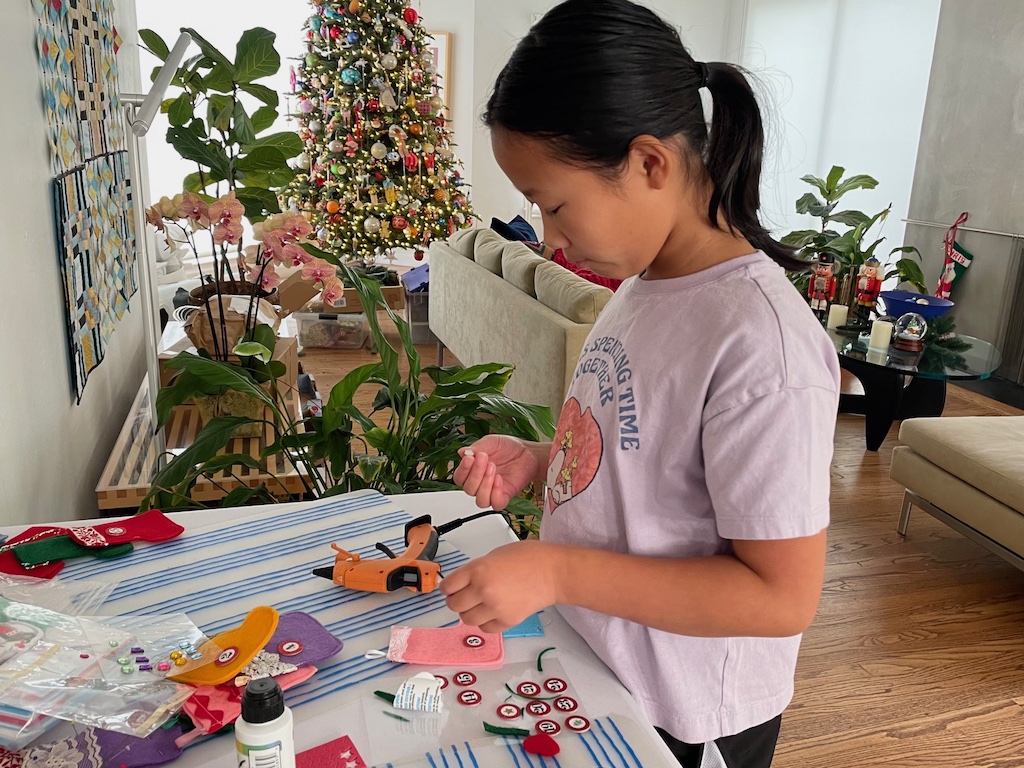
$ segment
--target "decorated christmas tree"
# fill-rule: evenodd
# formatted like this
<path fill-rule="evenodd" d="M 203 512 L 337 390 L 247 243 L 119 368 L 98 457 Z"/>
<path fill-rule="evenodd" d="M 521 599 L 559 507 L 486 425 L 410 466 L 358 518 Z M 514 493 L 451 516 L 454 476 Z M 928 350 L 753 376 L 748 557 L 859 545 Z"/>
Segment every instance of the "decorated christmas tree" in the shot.
<path fill-rule="evenodd" d="M 294 109 L 305 150 L 297 159 L 298 174 L 288 191 L 288 203 L 307 213 L 320 246 L 343 259 L 371 261 L 395 248 L 414 248 L 418 259 L 431 240 L 448 238 L 456 229 L 469 225 L 473 215 L 454 152 L 430 41 L 415 10 L 401 0 L 329 0 L 313 3 L 314 11 L 306 23 L 307 53 L 293 77 Z"/>

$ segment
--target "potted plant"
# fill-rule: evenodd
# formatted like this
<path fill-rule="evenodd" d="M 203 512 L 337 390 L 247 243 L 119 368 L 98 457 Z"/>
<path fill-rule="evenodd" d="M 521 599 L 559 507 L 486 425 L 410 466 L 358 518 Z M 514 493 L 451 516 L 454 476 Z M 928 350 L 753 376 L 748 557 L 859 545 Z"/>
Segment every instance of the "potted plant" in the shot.
<path fill-rule="evenodd" d="M 263 458 L 282 452 L 305 480 L 308 497 L 318 498 L 369 487 L 389 494 L 453 489 L 453 472 L 459 461 L 458 449 L 493 431 L 533 440 L 552 437 L 555 428 L 549 408 L 519 403 L 507 397 L 502 391 L 514 367 L 500 362 L 473 366 L 423 367 L 412 340 L 409 325 L 387 305 L 378 282 L 361 276 L 345 264 L 336 263 L 339 276 L 358 291 L 380 359 L 349 372 L 332 390 L 319 416 L 292 418 L 258 387 L 256 378 L 230 365 L 181 352 L 169 365 L 191 375 L 184 383 L 177 379 L 170 389 L 213 384 L 243 391 L 264 401 L 274 418 L 259 421 L 271 429 L 275 439 L 263 452 Z M 204 426 L 190 447 L 177 456 L 156 476 L 142 508 L 180 509 L 204 506 L 190 494 L 200 476 L 210 476 L 234 466 L 260 466 L 248 454 L 223 454 L 235 426 L 254 420 L 241 416 L 216 418 Z M 270 499 L 266 488 L 238 489 L 220 502 L 229 506 Z M 518 520 L 533 520 L 539 511 L 528 498 L 517 498 L 510 504 L 509 514 Z M 364 385 L 378 388 L 371 412 L 365 414 L 354 405 L 354 394 Z M 386 311 L 398 330 L 402 345 L 395 348 L 380 327 L 377 310 Z M 421 392 L 420 373 L 426 373 L 435 384 L 431 394 Z M 305 244 L 306 249 L 329 260 L 333 257 Z M 379 426 L 374 417 L 386 416 L 386 426 Z M 180 391 L 172 397 L 182 399 L 188 392 Z"/>
<path fill-rule="evenodd" d="M 875 251 L 885 238 L 878 238 L 865 247 L 864 242 L 869 231 L 877 224 L 884 223 L 891 210 L 891 206 L 871 216 L 861 211 L 852 209 L 836 210 L 842 197 L 855 189 L 874 189 L 879 183 L 869 175 L 855 175 L 843 178 L 846 169 L 834 165 L 825 180 L 811 175 L 803 176 L 801 180 L 813 186 L 818 194 L 807 192 L 796 201 L 796 212 L 820 218 L 820 227 L 816 230 L 796 230 L 784 236 L 782 242 L 798 249 L 798 254 L 811 267 L 821 253 L 829 253 L 835 258 L 836 272 L 849 288 L 844 292 L 842 283 L 836 300 L 846 304 L 852 300 L 852 284 L 860 267 L 869 259 L 875 257 Z M 895 254 L 914 254 L 920 261 L 920 252 L 911 245 L 891 249 L 881 271 L 885 280 L 895 277 L 902 283 L 908 283 L 923 293 L 927 292 L 919 262 L 905 256 L 892 260 Z M 809 271 L 791 272 L 791 280 L 802 293 L 806 293 L 809 276 Z M 845 231 L 836 230 L 836 224 L 845 227 Z"/>

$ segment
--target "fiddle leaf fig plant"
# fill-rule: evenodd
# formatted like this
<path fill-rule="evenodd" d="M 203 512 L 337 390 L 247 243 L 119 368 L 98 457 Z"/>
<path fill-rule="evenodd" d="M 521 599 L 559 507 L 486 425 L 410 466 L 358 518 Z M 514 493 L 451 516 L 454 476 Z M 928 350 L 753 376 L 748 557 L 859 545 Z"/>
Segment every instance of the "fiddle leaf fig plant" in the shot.
<path fill-rule="evenodd" d="M 919 292 L 927 293 L 920 264 L 920 252 L 911 245 L 892 248 L 884 260 L 874 254 L 885 238 L 878 238 L 865 245 L 868 234 L 875 225 L 884 223 L 891 211 L 891 205 L 872 216 L 855 209 L 835 210 L 840 207 L 840 201 L 847 193 L 859 189 L 874 189 L 879 184 L 873 177 L 861 174 L 843 178 L 846 169 L 834 165 L 825 179 L 807 175 L 800 178 L 816 190 L 805 193 L 796 202 L 796 213 L 808 214 L 821 220 L 819 228 L 792 231 L 783 237 L 782 242 L 799 250 L 797 254 L 812 266 L 820 254 L 829 253 L 834 256 L 838 274 L 855 272 L 869 259 L 874 257 L 883 262 L 883 279 L 898 278 L 899 282 L 912 284 Z M 809 273 L 805 271 L 791 273 L 791 279 L 801 292 L 806 292 Z M 914 255 L 917 260 L 903 256 L 893 260 L 896 254 Z M 844 227 L 843 231 L 837 230 L 836 225 Z"/>
<path fill-rule="evenodd" d="M 166 422 L 171 404 L 183 403 L 196 387 L 243 391 L 266 402 L 271 416 L 258 421 L 269 425 L 274 438 L 262 452 L 262 459 L 282 453 L 303 479 L 308 498 L 319 498 L 369 487 L 390 494 L 454 489 L 453 473 L 460 460 L 458 450 L 489 433 L 507 434 L 529 440 L 552 439 L 555 427 L 549 407 L 519 403 L 502 392 L 515 367 L 501 362 L 469 366 L 422 366 L 407 323 L 388 307 L 378 281 L 365 277 L 327 253 L 305 243 L 308 252 L 335 264 L 341 277 L 358 291 L 380 359 L 354 369 L 335 385 L 317 416 L 290 415 L 262 385 L 269 382 L 271 393 L 281 388 L 280 371 L 258 357 L 247 369 L 183 352 L 167 364 L 183 373 L 159 394 L 160 423 Z M 171 459 L 154 480 L 141 508 L 181 509 L 207 506 L 191 496 L 196 480 L 236 467 L 251 467 L 254 460 L 249 454 L 225 453 L 234 429 L 252 419 L 245 417 L 219 417 L 204 425 L 189 450 Z M 221 503 L 237 505 L 269 500 L 266 488 L 233 490 Z M 528 498 L 518 497 L 509 504 L 508 515 L 516 521 L 534 521 L 539 510 Z M 401 343 L 395 346 L 381 328 L 377 310 L 386 312 L 397 328 Z M 377 388 L 369 413 L 358 409 L 354 395 L 365 387 Z M 434 383 L 429 394 L 421 388 L 421 372 Z"/>
<path fill-rule="evenodd" d="M 184 178 L 184 191 L 207 196 L 211 200 L 219 195 L 220 185 L 225 185 L 243 205 L 247 219 L 254 223 L 281 211 L 277 192 L 293 180 L 294 174 L 287 161 L 302 152 L 302 142 L 294 131 L 264 134 L 278 119 L 279 96 L 277 91 L 257 81 L 277 73 L 282 60 L 274 46 L 276 34 L 260 27 L 244 31 L 236 44 L 234 59 L 229 58 L 193 29 L 185 28 L 200 49 L 200 53 L 182 62 L 171 81 L 171 87 L 180 90 L 163 101 L 162 108 L 169 120 L 167 140 L 183 158 L 196 164 L 197 170 Z M 170 54 L 167 44 L 154 30 L 142 29 L 139 33 L 145 49 L 162 61 Z"/>

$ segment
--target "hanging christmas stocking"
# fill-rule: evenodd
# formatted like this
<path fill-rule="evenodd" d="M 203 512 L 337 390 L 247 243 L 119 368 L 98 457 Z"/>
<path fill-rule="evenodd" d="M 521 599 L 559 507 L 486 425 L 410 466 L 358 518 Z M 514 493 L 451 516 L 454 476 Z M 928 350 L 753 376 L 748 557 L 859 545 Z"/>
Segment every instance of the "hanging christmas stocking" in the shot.
<path fill-rule="evenodd" d="M 966 222 L 969 217 L 968 212 L 963 212 L 949 229 L 944 237 L 944 267 L 939 279 L 935 294 L 936 297 L 948 300 L 955 284 L 961 279 L 973 260 L 973 256 L 956 241 L 957 228 Z"/>

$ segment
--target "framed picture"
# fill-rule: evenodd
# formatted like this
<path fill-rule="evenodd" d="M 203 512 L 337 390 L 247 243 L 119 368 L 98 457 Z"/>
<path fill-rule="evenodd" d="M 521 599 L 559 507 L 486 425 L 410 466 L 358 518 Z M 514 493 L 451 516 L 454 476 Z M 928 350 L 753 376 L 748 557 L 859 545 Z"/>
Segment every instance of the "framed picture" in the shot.
<path fill-rule="evenodd" d="M 432 39 L 428 44 L 428 50 L 433 54 L 433 62 L 436 73 L 438 87 L 435 87 L 435 95 L 440 95 L 445 105 L 445 111 L 448 115 L 452 103 L 450 95 L 453 91 L 450 75 L 451 33 L 445 32 L 427 32 Z"/>

